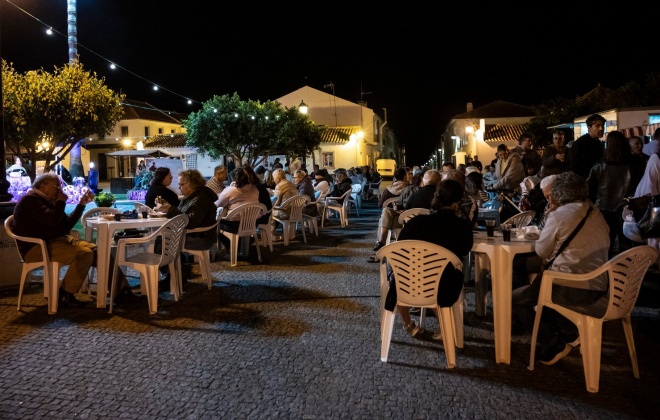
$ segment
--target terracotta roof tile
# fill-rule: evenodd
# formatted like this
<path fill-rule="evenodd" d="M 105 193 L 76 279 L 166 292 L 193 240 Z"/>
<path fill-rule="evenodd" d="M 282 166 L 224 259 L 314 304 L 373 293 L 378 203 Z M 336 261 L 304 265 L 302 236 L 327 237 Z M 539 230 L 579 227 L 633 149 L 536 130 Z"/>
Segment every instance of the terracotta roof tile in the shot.
<path fill-rule="evenodd" d="M 186 135 L 183 133 L 179 133 L 175 134 L 165 134 L 153 136 L 144 143 L 144 148 L 163 148 L 182 147 L 186 147 Z"/>
<path fill-rule="evenodd" d="M 325 126 L 326 127 L 322 127 L 321 142 L 332 143 L 345 143 L 349 141 L 352 134 L 359 132 L 362 128 L 359 126 L 330 127 Z"/>
<path fill-rule="evenodd" d="M 519 137 L 524 131 L 524 125 L 519 125 L 515 124 L 509 125 L 499 124 L 489 125 L 485 125 L 484 142 L 489 143 L 497 142 L 498 143 L 510 141 L 517 141 Z"/>
<path fill-rule="evenodd" d="M 453 119 L 463 119 L 486 118 L 500 118 L 523 117 L 531 117 L 535 116 L 533 109 L 530 107 L 509 102 L 498 100 L 477 108 L 475 108 L 471 111 L 454 116 Z"/>
<path fill-rule="evenodd" d="M 154 121 L 159 121 L 177 124 L 181 124 L 182 116 L 186 115 L 174 112 L 163 111 L 146 102 L 125 99 L 122 103 L 122 106 L 124 111 L 124 115 L 122 119 L 126 120 L 135 119 L 142 119 Z"/>

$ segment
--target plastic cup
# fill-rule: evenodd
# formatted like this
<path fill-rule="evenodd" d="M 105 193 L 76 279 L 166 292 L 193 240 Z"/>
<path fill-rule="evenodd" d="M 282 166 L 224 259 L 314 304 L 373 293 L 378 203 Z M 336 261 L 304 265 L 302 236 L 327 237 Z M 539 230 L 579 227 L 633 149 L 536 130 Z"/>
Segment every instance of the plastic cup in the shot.
<path fill-rule="evenodd" d="M 114 214 L 114 220 L 116 221 L 120 221 L 122 217 L 122 214 L 118 213 Z"/>
<path fill-rule="evenodd" d="M 496 224 L 495 220 L 491 219 L 487 219 L 485 222 L 486 226 L 487 234 L 488 237 L 494 237 L 495 224 Z"/>
<path fill-rule="evenodd" d="M 502 227 L 501 225 L 503 240 L 506 241 L 511 241 L 511 232 L 512 226 L 509 224 L 502 224 Z"/>
<path fill-rule="evenodd" d="M 148 211 L 142 211 L 142 217 L 143 219 L 147 219 L 148 217 Z"/>

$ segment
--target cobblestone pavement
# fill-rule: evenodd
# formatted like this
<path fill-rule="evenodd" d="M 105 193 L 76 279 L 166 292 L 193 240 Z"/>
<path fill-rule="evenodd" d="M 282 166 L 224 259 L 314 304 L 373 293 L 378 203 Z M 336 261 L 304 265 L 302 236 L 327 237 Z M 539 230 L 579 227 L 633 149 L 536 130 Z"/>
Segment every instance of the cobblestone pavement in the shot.
<path fill-rule="evenodd" d="M 364 204 L 360 217 L 351 216 L 349 227 L 341 229 L 336 218 L 305 245 L 299 237 L 287 247 L 277 243 L 272 254 L 264 248 L 262 265 L 253 257 L 239 260 L 239 266 L 231 268 L 228 261 L 213 262 L 214 285 L 210 291 L 200 278 L 194 279 L 179 302 L 162 292 L 157 315 L 149 316 L 146 302 L 116 307 L 114 315 L 93 306 L 60 310 L 58 314 L 49 317 L 40 283 L 27 288 L 22 312 L 16 310 L 17 289 L 0 291 L 0 419 L 58 418 L 123 419 L 273 418 L 316 419 L 358 418 L 371 419 L 480 418 L 581 419 L 598 418 L 658 418 L 655 399 L 660 395 L 659 369 L 654 359 L 659 349 L 658 278 L 647 278 L 632 321 L 642 377 L 634 379 L 620 323 L 605 324 L 599 394 L 586 392 L 580 352 L 576 349 L 555 365 L 528 370 L 529 336 L 514 336 L 511 365 L 494 363 L 492 312 L 482 319 L 474 315 L 473 289 L 466 287 L 465 348 L 458 349 L 457 368 L 448 370 L 442 345 L 431 338 L 438 325 L 434 317 L 427 320 L 429 330 L 418 340 L 406 335 L 397 317 L 388 363 L 380 362 L 379 297 L 377 265 L 365 262 L 371 253 L 379 211 L 371 201 Z"/>

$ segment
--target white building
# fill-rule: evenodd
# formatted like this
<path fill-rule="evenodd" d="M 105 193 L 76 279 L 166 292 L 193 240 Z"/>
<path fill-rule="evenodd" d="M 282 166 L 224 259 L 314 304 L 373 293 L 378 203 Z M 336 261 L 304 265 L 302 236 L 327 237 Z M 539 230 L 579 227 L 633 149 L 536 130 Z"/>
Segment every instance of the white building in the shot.
<path fill-rule="evenodd" d="M 307 106 L 309 116 L 317 125 L 325 127 L 319 150 L 315 151 L 313 157 L 307 159 L 306 166 L 311 169 L 313 163 L 319 164 L 320 168 L 325 168 L 331 173 L 336 169 L 368 165 L 374 167 L 377 159 L 381 158 L 399 158 L 399 151 L 393 134 L 386 126 L 386 110 L 384 110 L 385 120 L 364 104 L 354 103 L 308 86 L 305 86 L 275 100 L 287 108 L 298 107 L 303 103 Z"/>

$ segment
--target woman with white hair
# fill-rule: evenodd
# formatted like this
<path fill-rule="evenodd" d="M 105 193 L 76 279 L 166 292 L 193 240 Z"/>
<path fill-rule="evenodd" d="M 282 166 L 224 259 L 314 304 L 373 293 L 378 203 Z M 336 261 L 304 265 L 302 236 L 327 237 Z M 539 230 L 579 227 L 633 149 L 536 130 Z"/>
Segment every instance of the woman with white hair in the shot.
<path fill-rule="evenodd" d="M 274 211 L 273 216 L 283 219 L 288 219 L 291 210 L 287 207 L 282 207 L 282 204 L 288 199 L 297 195 L 298 195 L 298 190 L 294 184 L 286 178 L 286 174 L 283 170 L 278 168 L 273 171 L 273 177 L 275 184 L 275 188 L 272 192 L 272 195 L 275 199 L 273 210 Z"/>

